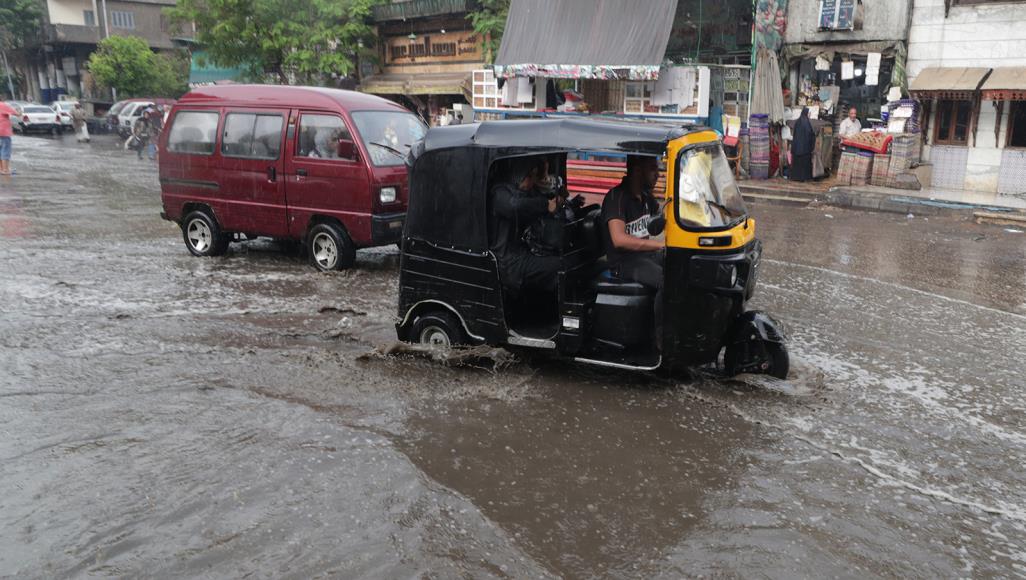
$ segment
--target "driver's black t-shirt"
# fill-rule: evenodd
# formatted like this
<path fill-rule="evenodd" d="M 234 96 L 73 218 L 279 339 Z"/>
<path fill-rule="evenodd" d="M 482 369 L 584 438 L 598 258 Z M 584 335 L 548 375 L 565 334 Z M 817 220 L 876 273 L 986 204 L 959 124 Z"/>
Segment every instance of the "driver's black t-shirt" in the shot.
<path fill-rule="evenodd" d="M 625 178 L 619 185 L 610 190 L 606 195 L 602 205 L 601 228 L 608 260 L 611 266 L 619 265 L 626 254 L 634 254 L 638 252 L 623 252 L 616 249 L 613 244 L 610 236 L 608 222 L 614 219 L 624 220 L 627 234 L 637 238 L 646 239 L 650 238 L 648 231 L 648 224 L 658 212 L 659 204 L 654 198 L 650 190 L 644 190 L 641 200 L 630 194 Z"/>

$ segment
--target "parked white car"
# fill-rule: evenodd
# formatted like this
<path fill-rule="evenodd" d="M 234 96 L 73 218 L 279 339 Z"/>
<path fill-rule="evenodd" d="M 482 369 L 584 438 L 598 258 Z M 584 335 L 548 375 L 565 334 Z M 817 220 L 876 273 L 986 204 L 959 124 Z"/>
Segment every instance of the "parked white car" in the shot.
<path fill-rule="evenodd" d="M 51 108 L 60 116 L 61 126 L 64 131 L 71 131 L 73 128 L 71 113 L 79 101 L 65 100 L 57 101 L 51 103 Z"/>
<path fill-rule="evenodd" d="M 59 115 L 51 108 L 47 106 L 33 103 L 26 104 L 20 103 L 12 106 L 18 113 L 18 117 L 12 125 L 13 129 L 24 134 L 30 132 L 37 132 L 58 133 L 61 129 L 61 123 Z"/>

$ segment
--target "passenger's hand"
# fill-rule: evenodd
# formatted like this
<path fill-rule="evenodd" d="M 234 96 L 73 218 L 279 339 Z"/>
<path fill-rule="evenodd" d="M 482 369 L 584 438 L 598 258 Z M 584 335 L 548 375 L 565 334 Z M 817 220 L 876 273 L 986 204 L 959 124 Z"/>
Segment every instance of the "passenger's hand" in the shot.
<path fill-rule="evenodd" d="M 558 206 L 558 197 L 554 197 L 548 200 L 548 213 L 554 213 Z"/>

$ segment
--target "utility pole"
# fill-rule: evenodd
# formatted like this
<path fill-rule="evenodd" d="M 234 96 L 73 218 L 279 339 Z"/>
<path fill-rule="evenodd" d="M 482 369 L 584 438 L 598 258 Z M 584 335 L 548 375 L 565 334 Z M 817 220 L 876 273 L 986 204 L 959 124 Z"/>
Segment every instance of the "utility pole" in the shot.
<path fill-rule="evenodd" d="M 14 91 L 11 72 L 6 55 L 7 39 L 10 32 L 4 27 L 0 27 L 0 55 L 2 57 L 4 68 L 7 78 L 8 87 L 12 100 L 17 99 L 17 96 Z"/>
<path fill-rule="evenodd" d="M 108 18 L 107 5 L 106 0 L 101 0 L 101 4 L 103 15 L 104 39 L 108 38 L 110 35 L 109 23 Z M 114 101 L 117 101 L 117 91 L 115 87 L 111 87 L 112 97 Z"/>
<path fill-rule="evenodd" d="M 8 89 L 11 95 L 12 100 L 18 98 L 15 94 L 13 85 L 11 72 L 6 55 L 6 50 L 0 50 L 0 56 L 2 56 L 3 63 L 5 71 L 7 78 Z"/>

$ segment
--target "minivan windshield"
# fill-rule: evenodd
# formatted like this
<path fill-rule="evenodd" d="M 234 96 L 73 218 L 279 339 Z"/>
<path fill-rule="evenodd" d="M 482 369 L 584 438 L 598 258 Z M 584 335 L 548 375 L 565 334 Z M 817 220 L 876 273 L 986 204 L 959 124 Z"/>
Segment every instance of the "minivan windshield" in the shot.
<path fill-rule="evenodd" d="M 427 129 L 424 123 L 413 113 L 399 111 L 362 111 L 352 113 L 352 118 L 375 166 L 387 166 L 404 165 L 406 156 L 412 145 L 424 137 Z"/>
<path fill-rule="evenodd" d="M 112 106 L 108 111 L 108 114 L 115 115 L 119 114 L 120 112 L 130 101 L 119 101 Z"/>
<path fill-rule="evenodd" d="M 703 228 L 728 226 L 736 223 L 747 214 L 747 210 L 721 146 L 717 143 L 712 145 L 702 146 L 688 150 L 678 158 L 677 211 L 677 219 L 682 227 L 699 227 Z"/>

